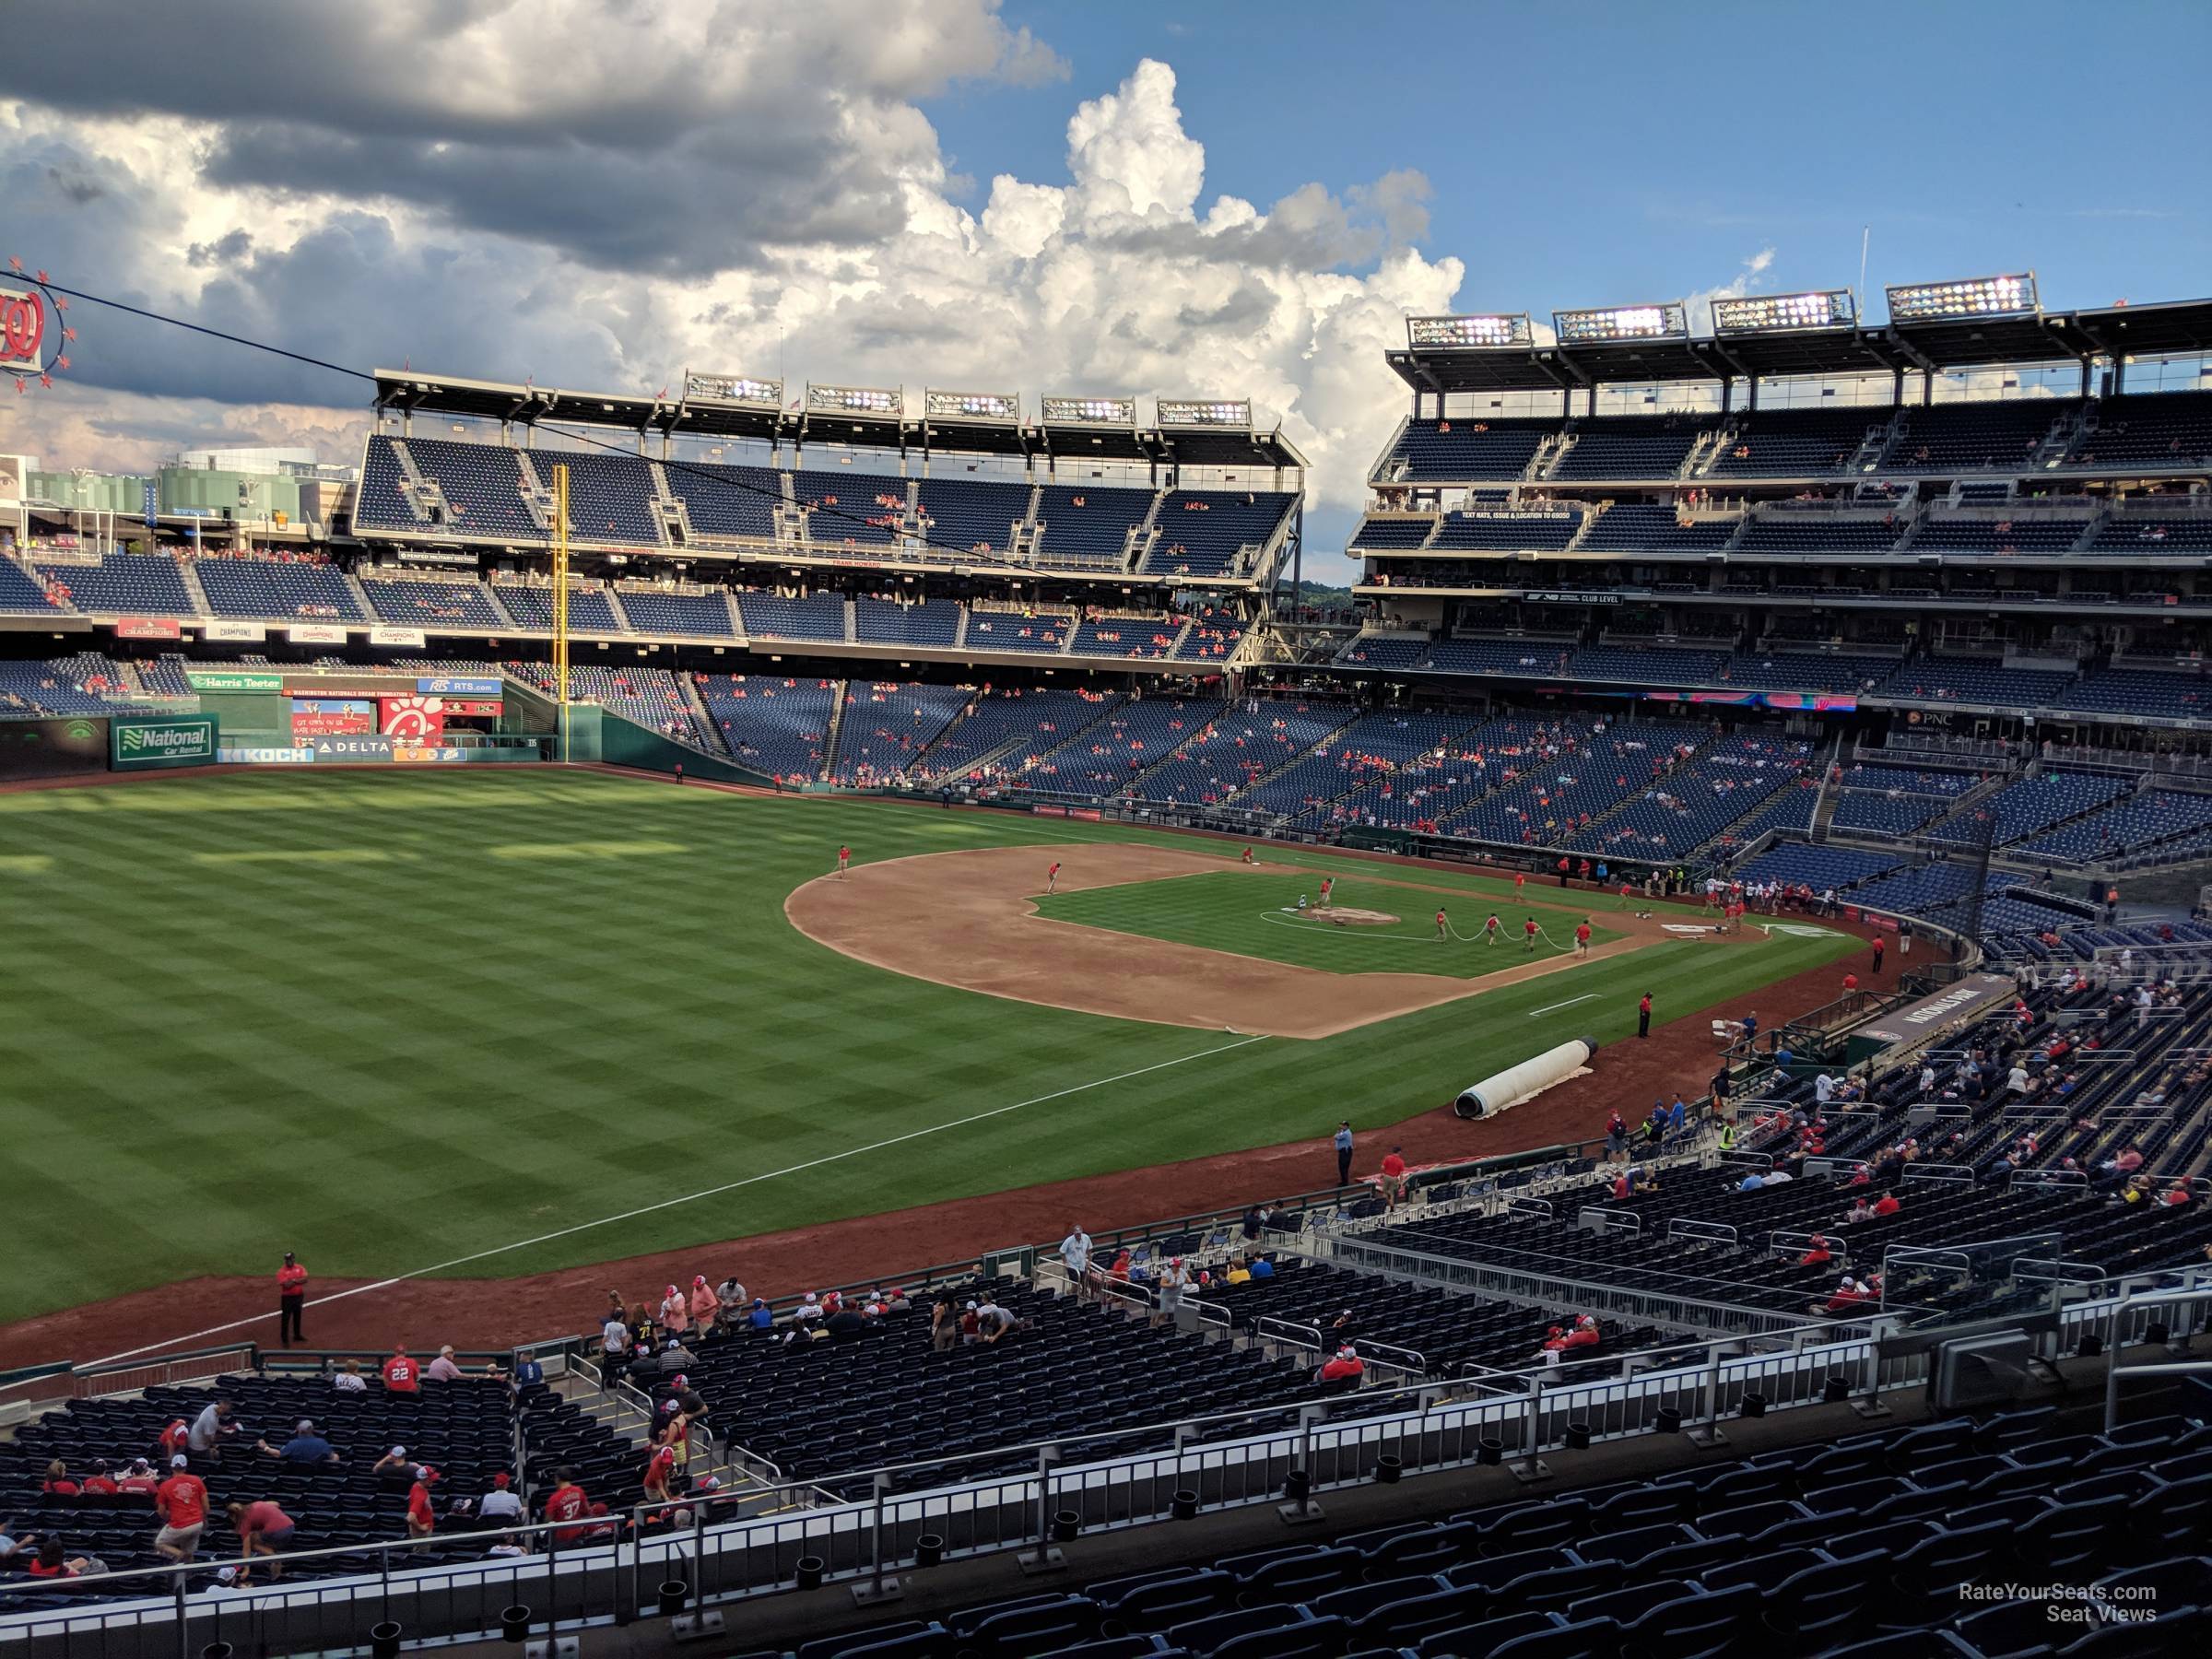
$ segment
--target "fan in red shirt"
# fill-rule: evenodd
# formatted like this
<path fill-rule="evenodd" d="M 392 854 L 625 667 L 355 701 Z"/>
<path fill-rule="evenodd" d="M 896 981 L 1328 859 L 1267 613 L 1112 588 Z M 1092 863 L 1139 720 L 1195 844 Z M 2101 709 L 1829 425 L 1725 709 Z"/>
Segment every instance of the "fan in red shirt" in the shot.
<path fill-rule="evenodd" d="M 82 1492 L 88 1495 L 114 1495 L 121 1489 L 110 1473 L 110 1465 L 106 1460 L 94 1460 L 92 1472 L 81 1484 Z"/>
<path fill-rule="evenodd" d="M 1402 1148 L 1394 1147 L 1382 1161 L 1380 1168 L 1381 1185 L 1386 1207 L 1394 1206 L 1404 1194 L 1407 1172 L 1407 1166 L 1402 1156 Z"/>
<path fill-rule="evenodd" d="M 1364 1376 L 1365 1364 L 1352 1346 L 1345 1345 L 1326 1362 L 1319 1370 L 1318 1380 L 1324 1382 L 1335 1382 L 1348 1380 L 1356 1382 Z"/>
<path fill-rule="evenodd" d="M 185 1418 L 178 1418 L 171 1421 L 158 1436 L 157 1446 L 161 1466 L 168 1466 L 171 1459 L 188 1451 L 189 1445 L 189 1425 Z"/>
<path fill-rule="evenodd" d="M 279 1302 L 279 1326 L 280 1345 L 288 1347 L 295 1337 L 304 1340 L 301 1329 L 301 1317 L 305 1303 L 307 1270 L 298 1263 L 294 1253 L 287 1252 L 276 1276 Z"/>
<path fill-rule="evenodd" d="M 383 1384 L 387 1394 L 403 1394 L 412 1397 L 419 1394 L 421 1368 L 409 1355 L 402 1344 L 395 1347 L 394 1354 L 382 1368 Z"/>
<path fill-rule="evenodd" d="M 134 1459 L 129 1468 L 122 1477 L 118 1484 L 120 1492 L 130 1495 L 152 1495 L 158 1490 L 159 1483 L 146 1459 Z"/>
<path fill-rule="evenodd" d="M 426 1465 L 418 1465 L 408 1493 L 406 1508 L 408 1535 L 414 1538 L 427 1537 L 434 1534 L 436 1518 L 429 1493 L 429 1487 L 439 1479 L 438 1471 Z"/>
<path fill-rule="evenodd" d="M 1886 1217 L 1897 1213 L 1901 1207 L 1900 1201 L 1891 1194 L 1886 1192 L 1872 1207 L 1872 1214 L 1876 1217 Z"/>
<path fill-rule="evenodd" d="M 208 1499 L 206 1487 L 199 1477 L 188 1472 L 184 1456 L 172 1457 L 171 1476 L 160 1484 L 155 1494 L 155 1509 L 162 1523 L 154 1541 L 155 1551 L 172 1562 L 190 1561 L 196 1552 L 206 1517 Z"/>
<path fill-rule="evenodd" d="M 545 1500 L 545 1520 L 558 1524 L 582 1523 L 586 1524 L 558 1524 L 553 1535 L 558 1543 L 571 1543 L 605 1533 L 606 1524 L 590 1524 L 606 1514 L 606 1505 L 593 1502 L 577 1480 L 575 1469 L 564 1466 L 556 1472 L 557 1487 Z"/>
<path fill-rule="evenodd" d="M 677 1448 L 672 1444 L 664 1444 L 655 1450 L 648 1462 L 642 1480 L 642 1488 L 646 1500 L 657 1502 L 669 1501 L 674 1498 L 668 1484 L 674 1475 L 677 1462 Z"/>
<path fill-rule="evenodd" d="M 79 1495 L 83 1488 L 78 1482 L 69 1477 L 65 1463 L 56 1458 L 48 1465 L 45 1477 L 40 1489 L 42 1494 L 63 1496 Z"/>

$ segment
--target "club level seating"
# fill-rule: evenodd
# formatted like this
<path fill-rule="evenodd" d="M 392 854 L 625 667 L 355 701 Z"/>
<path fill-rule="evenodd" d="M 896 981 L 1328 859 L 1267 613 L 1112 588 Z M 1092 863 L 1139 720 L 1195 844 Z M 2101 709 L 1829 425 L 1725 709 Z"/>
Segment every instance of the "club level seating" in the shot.
<path fill-rule="evenodd" d="M 857 640 L 862 642 L 902 644 L 950 648 L 958 637 L 961 607 L 951 600 L 932 600 L 912 605 L 863 596 L 853 601 Z"/>
<path fill-rule="evenodd" d="M 2079 439 L 2068 465 L 2107 467 L 2129 465 L 2185 468 L 2212 462 L 2212 393 L 2198 392 L 2124 395 L 2104 399 L 2092 406 L 2094 426 Z"/>
<path fill-rule="evenodd" d="M 294 620 L 307 618 L 369 622 L 342 573 L 329 565 L 241 557 L 210 556 L 197 559 L 194 568 L 215 615 Z"/>
<path fill-rule="evenodd" d="M 579 540 L 653 547 L 663 542 L 649 465 L 642 458 L 588 452 L 536 452 L 532 459 L 542 486 L 551 489 L 555 464 L 565 464 L 570 469 L 570 520 L 571 535 Z"/>
<path fill-rule="evenodd" d="M 842 597 L 834 594 L 814 594 L 793 598 L 778 594 L 747 593 L 738 595 L 737 602 L 747 635 L 758 640 L 841 641 L 845 639 L 845 606 Z"/>
<path fill-rule="evenodd" d="M 903 774 L 976 694 L 969 688 L 853 680 L 846 687 L 840 735 L 830 774 L 834 782 L 863 786 Z"/>
<path fill-rule="evenodd" d="M 634 630 L 645 634 L 702 638 L 735 638 L 727 599 L 724 592 L 687 593 L 656 588 L 618 588 L 617 596 Z"/>
<path fill-rule="evenodd" d="M 1349 722 L 1357 712 L 1348 704 L 1316 699 L 1262 701 L 1256 713 L 1245 703 L 1233 703 L 1172 756 L 1138 781 L 1134 793 L 1147 800 L 1191 805 L 1220 805 L 1266 773 L 1291 762 Z"/>
<path fill-rule="evenodd" d="M 1429 667 L 1432 673 L 1536 677 L 1565 677 L 1573 653 L 1571 644 L 1552 640 L 1528 640 L 1449 639 L 1437 641 L 1430 653 Z"/>
<path fill-rule="evenodd" d="M 1583 524 L 1581 512 L 1563 508 L 1555 510 L 1460 512 L 1443 513 L 1431 546 L 1438 549 L 1563 551 Z"/>
<path fill-rule="evenodd" d="M 182 697 L 195 694 L 187 676 L 184 659 L 178 655 L 165 654 L 154 662 L 138 662 L 136 668 L 142 686 L 150 693 L 161 696 Z M 471 665 L 471 668 L 480 668 L 482 665 Z"/>
<path fill-rule="evenodd" d="M 1192 613 L 1192 625 L 1177 644 L 1172 653 L 1174 659 L 1225 663 L 1241 641 L 1244 630 L 1242 623 L 1227 613 L 1206 607 Z"/>
<path fill-rule="evenodd" d="M 1604 853 L 1611 857 L 1659 860 L 1682 857 L 1755 808 L 1776 792 L 1792 786 L 1812 762 L 1809 744 L 1759 735 L 1736 735 L 1708 744 L 1690 763 L 1635 794 L 1601 821 L 1588 827 L 1564 843 L 1574 850 Z"/>
<path fill-rule="evenodd" d="M 1678 476 L 1700 433 L 1700 417 L 1679 415 L 1656 415 L 1585 420 L 1573 424 L 1574 441 L 1547 476 L 1557 479 L 1668 478 Z"/>
<path fill-rule="evenodd" d="M 1336 656 L 1335 662 L 1342 666 L 1403 670 L 1414 668 L 1428 654 L 1431 642 L 1428 636 L 1380 635 L 1362 634 L 1348 641 Z"/>
<path fill-rule="evenodd" d="M 1975 877 L 1971 865 L 1959 862 L 1941 861 L 1901 869 L 1865 881 L 1851 895 L 1854 901 L 1868 908 L 1903 915 L 1927 915 L 1943 906 L 1962 900 L 1973 891 Z"/>
<path fill-rule="evenodd" d="M 1017 688 L 978 699 L 970 712 L 951 724 L 924 758 L 917 771 L 929 782 L 981 779 L 983 763 L 995 752 L 1013 744 L 1016 750 L 1004 761 L 994 763 L 995 770 L 1018 769 L 1022 759 L 1055 747 L 1111 710 L 1119 698 L 1077 690 Z"/>
<path fill-rule="evenodd" d="M 2069 551 L 2090 524 L 2087 517 L 2046 519 L 1961 517 L 1928 520 L 1921 524 L 1910 544 L 1913 552 L 1945 552 L 1971 554 L 2053 556 Z"/>
<path fill-rule="evenodd" d="M 109 553 L 93 564 L 42 563 L 36 568 L 47 580 L 63 585 L 71 606 L 82 613 L 182 617 L 195 614 L 198 608 L 186 588 L 174 559 L 167 554 L 148 555 Z M 0 568 L 0 585 L 6 585 L 6 571 Z"/>
<path fill-rule="evenodd" d="M 2071 712 L 2204 721 L 2212 711 L 2212 695 L 2200 674 L 2112 668 L 2089 673 L 2055 697 L 2057 707 Z"/>
<path fill-rule="evenodd" d="M 936 477 L 919 480 L 915 488 L 925 535 L 939 548 L 1002 556 L 1011 544 L 1014 526 L 1028 517 L 1030 491 L 1028 483 L 964 477 Z"/>
<path fill-rule="evenodd" d="M 1608 680 L 1658 686 L 1698 686 L 1716 683 L 1728 659 L 1725 653 L 1648 647 L 1642 648 L 1600 647 L 1578 650 L 1571 655 L 1571 675 L 1578 679 Z"/>
<path fill-rule="evenodd" d="M 513 1454 L 519 1430 L 529 1466 L 553 1459 L 577 1465 L 594 1498 L 616 1505 L 638 1497 L 641 1459 L 627 1443 L 541 1385 L 512 1398 L 504 1382 L 482 1379 L 423 1382 L 418 1396 L 398 1400 L 376 1385 L 349 1394 L 321 1378 L 275 1378 L 247 1374 L 221 1378 L 214 1389 L 157 1386 L 129 1397 L 77 1401 L 19 1428 L 0 1447 L 0 1480 L 13 1494 L 11 1512 L 27 1520 L 18 1530 L 60 1535 L 71 1553 L 95 1555 L 113 1572 L 163 1565 L 151 1545 L 159 1523 L 146 1495 L 41 1495 L 45 1465 L 60 1459 L 80 1481 L 99 1458 L 119 1467 L 140 1455 L 156 1464 L 159 1432 L 175 1418 L 193 1419 L 218 1395 L 233 1401 L 239 1432 L 228 1438 L 220 1459 L 194 1460 L 211 1503 L 199 1559 L 212 1562 L 235 1554 L 223 1508 L 229 1501 L 275 1500 L 298 1525 L 290 1550 L 340 1547 L 405 1537 L 410 1475 L 395 1468 L 378 1475 L 373 1466 L 394 1444 L 405 1444 L 409 1459 L 438 1470 L 431 1500 L 441 1512 L 456 1499 L 477 1500 L 492 1488 L 493 1476 L 524 1477 Z M 444 1514 L 419 1560 L 425 1565 L 481 1559 L 491 1538 L 469 1517 Z M 260 1454 L 256 1441 L 281 1448 L 301 1420 L 312 1421 L 341 1455 L 338 1464 L 297 1465 Z M 359 1572 L 368 1561 L 338 1556 L 294 1565 L 288 1576 L 318 1577 Z M 17 1572 L 0 1576 L 0 1608 L 23 1611 L 22 1592 L 48 1590 Z"/>
<path fill-rule="evenodd" d="M 776 540 L 775 516 L 782 501 L 783 474 L 773 468 L 750 465 L 688 461 L 665 467 L 670 491 L 684 502 L 690 530 L 699 536 L 771 541 Z"/>
<path fill-rule="evenodd" d="M 1841 770 L 1838 782 L 1842 789 L 1926 794 L 1954 799 L 1971 791 L 1982 780 L 1971 773 L 1856 761 Z"/>
<path fill-rule="evenodd" d="M 1369 513 L 1356 528 L 1348 543 L 1349 550 L 1356 552 L 1371 549 L 1409 549 L 1422 547 L 1437 528 L 1437 515 L 1427 513 L 1405 514 Z"/>
<path fill-rule="evenodd" d="M 1068 612 L 1006 611 L 977 608 L 971 613 L 967 644 L 971 651 L 1046 653 L 1057 653 L 1064 650 L 1076 619 Z"/>
<path fill-rule="evenodd" d="M 1382 477 L 1414 483 L 1519 479 L 1528 467 L 1544 438 L 1559 426 L 1555 419 L 1457 418 L 1451 419 L 1417 419 L 1408 422 L 1382 469 Z"/>
<path fill-rule="evenodd" d="M 2212 554 L 2212 517 L 2194 519 L 2132 516 L 2113 517 L 2103 524 L 2086 549 L 2088 553 L 2143 559 L 2204 557 Z"/>
<path fill-rule="evenodd" d="M 434 630 L 441 625 L 454 625 L 497 632 L 506 629 L 483 586 L 477 582 L 391 578 L 370 575 L 361 577 L 361 586 L 380 621 Z"/>
<path fill-rule="evenodd" d="M 1808 691 L 1853 692 L 1862 690 L 1887 676 L 1896 666 L 1894 658 L 1857 655 L 1761 652 L 1734 655 L 1723 670 L 1721 684 L 1748 688 Z"/>
<path fill-rule="evenodd" d="M 524 485 L 516 452 L 502 446 L 424 438 L 408 438 L 406 448 L 422 477 L 436 483 L 446 505 L 445 527 L 463 535 L 525 543 L 543 543 L 547 537 L 524 501 Z M 402 502 L 386 527 L 406 530 L 418 527 L 418 523 Z"/>
<path fill-rule="evenodd" d="M 1980 815 L 1988 815 L 1991 845 L 2006 847 L 2116 799 L 2132 786 L 2125 779 L 2050 770 L 2010 784 L 1993 797 L 1930 831 L 1934 840 L 1962 844 L 1972 843 L 1981 837 Z"/>
<path fill-rule="evenodd" d="M 1790 841 L 1778 843 L 1732 872 L 1732 878 L 1748 885 L 1771 881 L 1808 886 L 1818 893 L 1832 888 L 1840 890 L 1899 869 L 1901 861 L 1893 856 L 1838 846 Z"/>
<path fill-rule="evenodd" d="M 1748 414 L 1736 423 L 1733 438 L 1720 447 L 1702 475 L 1715 478 L 1821 476 L 1845 472 L 1871 434 L 1888 424 L 1888 410 L 1844 407 L 1799 410 L 1763 410 Z"/>
<path fill-rule="evenodd" d="M 1675 507 L 1666 504 L 1615 503 L 1598 512 L 1578 547 L 1583 551 L 1642 551 L 1697 554 L 1726 547 L 1742 522 L 1736 517 L 1709 517 L 1685 523 Z"/>
<path fill-rule="evenodd" d="M 1328 802 L 1355 790 L 1388 778 L 1400 767 L 1441 748 L 1449 738 L 1470 725 L 1467 716 L 1394 712 L 1367 714 L 1327 740 L 1326 745 L 1277 776 L 1239 797 L 1235 804 L 1296 818 L 1304 813 L 1325 818 Z"/>
<path fill-rule="evenodd" d="M 1182 627 L 1181 620 L 1153 617 L 1100 617 L 1082 619 L 1077 626 L 1069 648 L 1071 654 L 1133 660 L 1161 660 L 1171 656 Z"/>
<path fill-rule="evenodd" d="M 1899 524 L 1887 519 L 1799 511 L 1777 510 L 1751 514 L 1736 550 L 1744 554 L 1821 556 L 1851 560 L 1877 558 L 1891 551 L 1902 532 Z"/>
<path fill-rule="evenodd" d="M 2212 827 L 2212 796 L 2165 790 L 2150 790 L 2126 798 L 2021 844 L 2018 850 L 2022 857 L 2077 865 L 2136 852 Z"/>
<path fill-rule="evenodd" d="M 1927 701 L 1957 700 L 1998 707 L 2030 707 L 2046 704 L 2075 677 L 2065 671 L 2036 670 L 2006 667 L 1997 659 L 1921 657 L 1900 665 L 1875 688 L 1874 696 Z"/>
<path fill-rule="evenodd" d="M 1152 511 L 1155 496 L 1148 490 L 1100 484 L 1089 486 L 1046 485 L 1042 488 L 1037 511 L 1039 529 L 1036 556 L 1038 563 L 1119 569 L 1131 529 L 1143 523 Z"/>
<path fill-rule="evenodd" d="M 1183 700 L 1147 698 L 1128 700 L 1103 718 L 1091 723 L 1081 734 L 1041 753 L 1021 780 L 1038 791 L 1101 797 L 1132 793 L 1139 776 L 1219 715 L 1225 704 L 1218 698 Z"/>
<path fill-rule="evenodd" d="M 2024 471 L 2057 422 L 2072 420 L 2081 406 L 2077 399 L 2031 399 L 2019 402 L 1907 406 L 1901 412 L 1899 434 L 1882 459 L 1879 470 L 1886 474 Z"/>
<path fill-rule="evenodd" d="M 695 684 L 724 747 L 737 761 L 786 782 L 802 782 L 818 777 L 822 771 L 831 712 L 841 689 L 839 682 L 759 675 L 697 676 Z"/>
<path fill-rule="evenodd" d="M 553 627 L 553 593 L 549 584 L 494 582 L 491 589 L 518 628 L 530 631 L 550 632 Z M 606 592 L 600 588 L 571 586 L 569 601 L 569 620 L 571 630 L 588 634 L 616 635 L 626 631 L 617 620 Z"/>
<path fill-rule="evenodd" d="M 1263 546 L 1271 541 L 1300 498 L 1288 493 L 1173 489 L 1162 496 L 1155 517 L 1159 535 L 1140 567 L 1146 574 L 1215 576 L 1229 571 L 1244 546 Z"/>

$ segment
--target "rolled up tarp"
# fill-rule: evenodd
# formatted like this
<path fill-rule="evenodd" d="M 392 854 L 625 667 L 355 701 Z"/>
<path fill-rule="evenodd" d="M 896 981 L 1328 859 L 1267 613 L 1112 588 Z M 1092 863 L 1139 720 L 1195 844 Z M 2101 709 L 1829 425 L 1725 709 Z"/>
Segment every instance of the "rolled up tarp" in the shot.
<path fill-rule="evenodd" d="M 1454 1101 L 1454 1113 L 1462 1119 L 1476 1119 L 1501 1112 L 1570 1077 L 1587 1064 L 1598 1046 L 1594 1040 L 1584 1037 L 1567 1041 L 1480 1081 L 1463 1091 Z"/>

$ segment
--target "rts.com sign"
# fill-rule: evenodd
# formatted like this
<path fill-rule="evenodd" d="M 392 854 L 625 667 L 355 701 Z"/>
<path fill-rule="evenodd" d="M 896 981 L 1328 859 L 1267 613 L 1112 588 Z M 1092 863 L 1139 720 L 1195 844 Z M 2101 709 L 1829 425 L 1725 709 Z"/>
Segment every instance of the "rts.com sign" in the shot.
<path fill-rule="evenodd" d="M 209 764 L 218 760 L 218 722 L 216 716 L 185 717 L 115 717 L 111 724 L 111 768 L 116 771 Z"/>

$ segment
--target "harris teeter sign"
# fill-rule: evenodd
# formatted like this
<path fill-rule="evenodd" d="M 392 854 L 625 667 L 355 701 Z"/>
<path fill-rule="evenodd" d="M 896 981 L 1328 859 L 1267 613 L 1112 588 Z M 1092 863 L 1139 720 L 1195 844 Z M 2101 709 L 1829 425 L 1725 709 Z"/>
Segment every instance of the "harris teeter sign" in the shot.
<path fill-rule="evenodd" d="M 179 717 L 113 717 L 111 721 L 111 768 L 117 771 L 211 764 L 218 759 L 218 721 L 214 715 Z"/>

